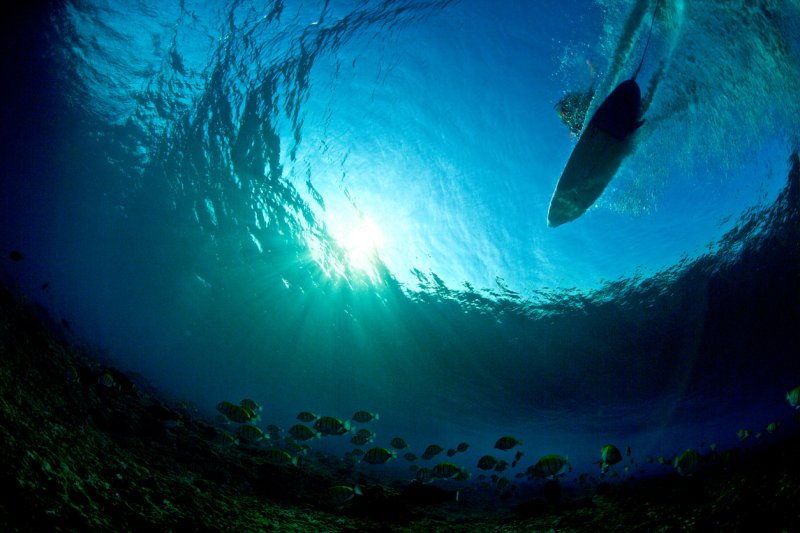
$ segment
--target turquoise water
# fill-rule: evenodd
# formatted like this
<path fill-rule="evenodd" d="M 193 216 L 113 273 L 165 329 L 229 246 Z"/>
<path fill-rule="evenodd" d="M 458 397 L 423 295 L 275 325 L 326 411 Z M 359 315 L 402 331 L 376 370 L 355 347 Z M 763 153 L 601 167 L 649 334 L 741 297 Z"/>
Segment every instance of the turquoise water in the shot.
<path fill-rule="evenodd" d="M 566 92 L 594 87 L 601 96 L 632 74 L 642 55 L 654 1 L 494 2 L 474 1 L 321 2 L 64 2 L 27 13 L 6 40 L 3 120 L 2 249 L 22 251 L 25 261 L 3 263 L 4 275 L 69 323 L 73 334 L 103 348 L 117 365 L 213 417 L 217 402 L 252 397 L 264 405 L 263 421 L 289 427 L 300 409 L 346 418 L 359 408 L 378 412 L 376 445 L 402 435 L 417 453 L 433 442 L 448 448 L 465 439 L 473 448 L 456 458 L 470 469 L 501 435 L 512 434 L 524 441 L 523 469 L 547 452 L 568 455 L 578 472 L 593 470 L 602 443 L 630 444 L 636 456 L 669 455 L 707 442 L 734 445 L 739 427 L 755 428 L 790 415 L 782 396 L 800 382 L 796 335 L 790 325 L 799 313 L 796 280 L 761 293 L 763 278 L 780 280 L 797 256 L 771 257 L 751 272 L 739 253 L 773 230 L 758 225 L 777 209 L 800 127 L 800 6 L 795 2 L 730 2 L 661 0 L 640 78 L 647 109 L 635 148 L 598 202 L 580 219 L 553 230 L 545 222 L 550 197 L 575 142 L 552 108 Z M 729 265 L 734 279 L 754 282 L 750 292 L 719 280 Z M 406 475 L 405 461 L 362 469 Z M 340 452 L 351 446 L 331 436 L 313 446 Z"/>

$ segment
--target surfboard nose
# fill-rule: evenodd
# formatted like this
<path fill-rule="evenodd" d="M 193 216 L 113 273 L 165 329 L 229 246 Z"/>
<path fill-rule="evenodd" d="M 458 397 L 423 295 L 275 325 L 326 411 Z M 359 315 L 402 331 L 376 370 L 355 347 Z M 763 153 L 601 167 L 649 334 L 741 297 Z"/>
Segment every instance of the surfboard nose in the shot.
<path fill-rule="evenodd" d="M 554 228 L 576 219 L 584 210 L 580 204 L 574 196 L 574 190 L 566 193 L 557 189 L 552 199 L 548 210 L 547 221 L 548 227 Z"/>
<path fill-rule="evenodd" d="M 551 206 L 548 212 L 547 223 L 549 228 L 554 228 L 559 226 L 569 221 L 563 217 L 555 216 L 554 211 Z"/>

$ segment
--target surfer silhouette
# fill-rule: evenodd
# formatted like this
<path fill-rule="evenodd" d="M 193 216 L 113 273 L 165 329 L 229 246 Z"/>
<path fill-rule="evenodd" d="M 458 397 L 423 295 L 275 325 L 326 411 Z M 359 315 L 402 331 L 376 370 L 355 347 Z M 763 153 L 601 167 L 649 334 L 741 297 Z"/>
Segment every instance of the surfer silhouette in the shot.
<path fill-rule="evenodd" d="M 597 200 L 616 173 L 625 157 L 633 150 L 632 135 L 644 122 L 641 118 L 641 91 L 636 79 L 642 67 L 651 36 L 655 15 L 661 0 L 656 0 L 647 40 L 639 65 L 631 78 L 620 83 L 605 99 L 589 121 L 571 155 L 557 185 L 548 210 L 548 226 L 555 227 L 578 218 Z"/>
<path fill-rule="evenodd" d="M 582 130 L 588 108 L 594 95 L 593 89 L 586 92 L 574 91 L 566 94 L 556 103 L 555 108 L 562 122 L 569 128 L 571 137 L 577 136 Z"/>
<path fill-rule="evenodd" d="M 574 91 L 566 93 L 555 105 L 554 107 L 560 119 L 569 129 L 571 138 L 577 137 L 583 128 L 589 106 L 595 94 L 595 80 L 596 72 L 592 63 L 586 58 L 586 63 L 592 83 L 588 90 L 584 91 Z"/>

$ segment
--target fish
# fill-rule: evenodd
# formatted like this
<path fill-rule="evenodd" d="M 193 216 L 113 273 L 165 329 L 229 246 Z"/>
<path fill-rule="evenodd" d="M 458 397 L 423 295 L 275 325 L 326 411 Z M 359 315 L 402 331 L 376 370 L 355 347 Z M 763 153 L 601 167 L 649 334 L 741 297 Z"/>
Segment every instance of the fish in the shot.
<path fill-rule="evenodd" d="M 522 450 L 517 450 L 514 461 L 517 462 L 524 456 L 524 452 L 520 451 Z"/>
<path fill-rule="evenodd" d="M 352 420 L 361 423 L 365 423 L 369 422 L 373 420 L 378 420 L 380 416 L 376 413 L 372 413 L 367 411 L 358 411 L 353 415 Z"/>
<path fill-rule="evenodd" d="M 379 464 L 383 464 L 396 457 L 396 453 L 392 450 L 380 447 L 374 447 L 367 451 L 362 458 L 364 462 L 375 465 Z"/>
<path fill-rule="evenodd" d="M 320 437 L 320 433 L 304 425 L 300 424 L 296 424 L 291 427 L 288 431 L 290 435 L 299 441 L 304 441 Z"/>
<path fill-rule="evenodd" d="M 239 423 L 245 423 L 254 419 L 255 415 L 252 411 L 244 407 L 225 401 L 224 401 L 217 404 L 216 409 L 230 420 Z"/>
<path fill-rule="evenodd" d="M 699 466 L 701 461 L 701 457 L 699 453 L 691 449 L 688 449 L 676 457 L 673 462 L 673 466 L 678 473 L 682 476 L 690 476 L 696 471 Z"/>
<path fill-rule="evenodd" d="M 10 260 L 16 262 L 24 260 L 24 255 L 19 252 L 19 251 L 15 250 L 11 250 L 8 255 Z"/>
<path fill-rule="evenodd" d="M 399 437 L 395 437 L 390 441 L 390 445 L 394 448 L 399 449 L 403 449 L 409 446 L 408 445 L 407 443 L 403 438 Z"/>
<path fill-rule="evenodd" d="M 626 456 L 630 457 L 632 453 L 632 451 L 630 445 L 629 445 L 627 446 L 626 447 Z"/>
<path fill-rule="evenodd" d="M 255 426 L 250 424 L 243 424 L 238 428 L 236 433 L 237 437 L 243 441 L 253 443 L 258 442 L 265 439 L 266 437 L 262 430 Z"/>
<path fill-rule="evenodd" d="M 262 407 L 258 403 L 251 399 L 247 398 L 241 400 L 239 405 L 256 413 L 257 412 L 262 411 Z"/>
<path fill-rule="evenodd" d="M 498 460 L 494 457 L 490 455 L 484 455 L 478 460 L 477 467 L 482 470 L 490 470 L 494 468 L 498 464 Z"/>
<path fill-rule="evenodd" d="M 781 423 L 777 422 L 772 422 L 768 424 L 767 424 L 765 428 L 765 431 L 770 434 L 774 434 L 778 429 Z"/>
<path fill-rule="evenodd" d="M 284 445 L 285 449 L 294 454 L 299 455 L 303 455 L 307 454 L 308 449 L 310 449 L 308 445 L 303 444 L 299 443 L 294 440 L 288 439 Z"/>
<path fill-rule="evenodd" d="M 502 476 L 497 479 L 495 483 L 496 487 L 498 490 L 502 491 L 506 488 L 511 484 L 511 480 L 506 477 Z"/>
<path fill-rule="evenodd" d="M 217 430 L 214 438 L 215 442 L 221 446 L 229 446 L 238 444 L 238 440 L 235 435 L 227 431 L 223 430 Z"/>
<path fill-rule="evenodd" d="M 460 442 L 456 448 L 457 451 L 461 453 L 466 452 L 467 450 L 470 446 L 470 444 L 466 442 Z"/>
<path fill-rule="evenodd" d="M 277 440 L 281 438 L 282 429 L 278 426 L 274 424 L 268 424 L 266 428 L 270 438 Z"/>
<path fill-rule="evenodd" d="M 371 443 L 374 439 L 374 435 L 368 432 L 366 434 L 362 433 L 359 433 L 350 438 L 350 442 L 357 446 L 362 446 L 366 444 Z"/>
<path fill-rule="evenodd" d="M 298 463 L 298 459 L 295 455 L 294 457 L 285 451 L 277 448 L 270 448 L 264 451 L 264 455 L 266 459 L 272 462 L 280 464 L 290 464 L 296 467 Z"/>
<path fill-rule="evenodd" d="M 542 457 L 533 465 L 527 469 L 526 474 L 530 477 L 548 477 L 552 479 L 567 472 L 570 467 L 567 457 L 556 454 L 549 454 Z"/>
<path fill-rule="evenodd" d="M 515 445 L 523 444 L 519 440 L 512 436 L 503 436 L 496 441 L 494 447 L 501 450 L 507 450 L 512 449 Z"/>
<path fill-rule="evenodd" d="M 409 452 L 403 455 L 403 457 L 408 461 L 414 461 L 418 459 L 417 455 L 412 452 Z"/>
<path fill-rule="evenodd" d="M 752 435 L 752 431 L 749 429 L 742 428 L 737 431 L 737 437 L 738 437 L 740 441 L 744 441 Z"/>
<path fill-rule="evenodd" d="M 111 388 L 115 387 L 116 383 L 113 377 L 110 373 L 104 373 L 98 378 L 97 382 L 104 387 Z"/>
<path fill-rule="evenodd" d="M 507 461 L 501 459 L 495 467 L 494 470 L 497 472 L 501 472 L 505 471 L 508 467 L 509 465 Z"/>
<path fill-rule="evenodd" d="M 466 481 L 470 479 L 471 475 L 467 470 L 463 469 L 453 478 L 457 481 Z"/>
<path fill-rule="evenodd" d="M 447 479 L 452 478 L 462 472 L 462 468 L 458 466 L 451 462 L 442 462 L 433 467 L 431 471 L 432 477 L 443 479 Z"/>
<path fill-rule="evenodd" d="M 601 449 L 601 459 L 600 463 L 601 467 L 601 472 L 603 473 L 607 472 L 608 468 L 618 463 L 622 460 L 622 455 L 619 449 L 612 444 L 606 444 Z"/>
<path fill-rule="evenodd" d="M 330 505 L 337 507 L 343 506 L 351 501 L 354 497 L 364 495 L 358 485 L 351 486 L 341 485 L 336 485 L 328 488 L 325 493 L 325 501 Z"/>
<path fill-rule="evenodd" d="M 457 450 L 453 448 L 451 448 L 447 450 L 446 454 L 448 457 L 452 457 L 457 454 Z"/>
<path fill-rule="evenodd" d="M 349 421 L 342 422 L 340 419 L 328 416 L 324 416 L 317 419 L 313 427 L 323 435 L 342 435 L 349 432 L 351 428 Z"/>
<path fill-rule="evenodd" d="M 319 416 L 307 411 L 303 411 L 298 414 L 296 418 L 301 422 L 310 423 L 316 421 L 319 417 Z"/>
<path fill-rule="evenodd" d="M 717 444 L 712 442 L 713 443 L 709 444 L 709 448 L 711 452 L 715 452 L 717 448 Z"/>
<path fill-rule="evenodd" d="M 430 459 L 441 453 L 444 449 L 441 446 L 434 444 L 428 446 L 422 455 L 422 459 Z"/>
<path fill-rule="evenodd" d="M 796 409 L 800 409 L 800 385 L 799 385 L 786 393 L 786 399 L 790 406 Z"/>

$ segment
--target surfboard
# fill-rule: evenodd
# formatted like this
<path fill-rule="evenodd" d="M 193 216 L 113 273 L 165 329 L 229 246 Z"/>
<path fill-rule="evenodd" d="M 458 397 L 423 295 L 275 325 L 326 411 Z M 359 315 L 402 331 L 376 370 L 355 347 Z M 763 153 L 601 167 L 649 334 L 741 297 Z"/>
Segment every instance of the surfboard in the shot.
<path fill-rule="evenodd" d="M 633 80 L 627 80 L 614 89 L 598 109 L 583 132 L 571 155 L 557 184 L 548 209 L 548 226 L 555 227 L 574 220 L 584 214 L 600 196 L 616 173 L 626 156 L 633 152 L 633 133 L 643 122 L 638 119 L 641 106 L 641 98 L 638 84 Z"/>
<path fill-rule="evenodd" d="M 610 134 L 590 124 L 584 132 L 572 153 L 554 191 L 548 211 L 548 226 L 555 227 L 574 220 L 584 214 L 601 195 L 616 173 L 625 157 L 632 149 L 632 143 L 630 138 L 621 141 Z"/>

